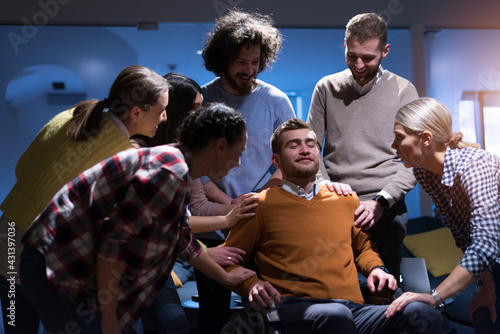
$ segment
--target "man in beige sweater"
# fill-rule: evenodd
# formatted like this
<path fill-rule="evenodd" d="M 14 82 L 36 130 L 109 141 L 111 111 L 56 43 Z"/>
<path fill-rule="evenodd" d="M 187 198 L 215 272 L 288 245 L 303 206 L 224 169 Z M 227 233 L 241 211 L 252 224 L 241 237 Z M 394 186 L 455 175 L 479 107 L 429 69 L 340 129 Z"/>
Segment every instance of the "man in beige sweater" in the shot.
<path fill-rule="evenodd" d="M 409 81 L 381 67 L 381 61 L 389 55 L 390 45 L 387 41 L 387 25 L 383 18 L 374 13 L 358 14 L 347 23 L 345 37 L 345 58 L 347 68 L 340 72 L 325 76 L 317 83 L 312 98 L 307 121 L 317 135 L 319 144 L 323 154 L 319 176 L 320 180 L 328 180 L 349 184 L 358 195 L 361 202 L 355 213 L 357 217 L 355 225 L 369 231 L 381 257 L 390 273 L 399 279 L 402 246 L 407 220 L 407 210 L 404 199 L 406 194 L 415 186 L 416 181 L 410 169 L 405 169 L 400 159 L 391 147 L 394 138 L 393 125 L 396 112 L 404 105 L 418 98 L 417 90 Z"/>
<path fill-rule="evenodd" d="M 283 333 L 393 333 L 403 331 L 410 333 L 442 333 L 442 317 L 431 306 L 421 303 L 411 303 L 403 310 L 389 318 L 384 314 L 388 306 L 364 304 L 357 276 L 358 270 L 367 277 L 367 285 L 372 292 L 386 288 L 394 290 L 398 287 L 394 277 L 387 273 L 379 256 L 374 250 L 368 234 L 354 226 L 354 211 L 360 204 L 356 195 L 344 196 L 328 191 L 326 187 L 318 183 L 316 176 L 319 166 L 319 152 L 316 135 L 306 123 L 296 118 L 283 123 L 270 138 L 273 152 L 272 162 L 283 174 L 282 186 L 269 189 L 259 193 L 259 203 L 253 218 L 241 222 L 232 229 L 226 241 L 226 246 L 237 246 L 245 251 L 245 263 L 253 255 L 261 276 L 251 278 L 232 290 L 243 296 L 248 296 L 251 306 L 256 309 L 277 302 Z M 226 269 L 230 271 L 238 266 L 233 266 Z"/>

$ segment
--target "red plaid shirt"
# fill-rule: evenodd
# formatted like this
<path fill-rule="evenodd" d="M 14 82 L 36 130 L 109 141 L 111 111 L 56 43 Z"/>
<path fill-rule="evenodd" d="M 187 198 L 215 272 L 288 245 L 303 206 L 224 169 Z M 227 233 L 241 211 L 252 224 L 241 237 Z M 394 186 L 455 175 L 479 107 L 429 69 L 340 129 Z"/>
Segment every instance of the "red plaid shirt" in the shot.
<path fill-rule="evenodd" d="M 128 331 L 164 284 L 168 277 L 178 254 L 187 261 L 197 256 L 201 250 L 200 245 L 192 235 L 185 215 L 191 183 L 188 166 L 190 155 L 176 147 L 168 145 L 141 149 L 130 149 L 119 153 L 92 167 L 64 186 L 26 232 L 23 242 L 45 254 L 48 281 L 59 295 L 80 307 L 98 310 L 96 299 L 96 256 L 113 261 L 124 261 L 125 267 L 121 275 L 114 273 L 120 283 L 117 312 L 123 331 Z"/>

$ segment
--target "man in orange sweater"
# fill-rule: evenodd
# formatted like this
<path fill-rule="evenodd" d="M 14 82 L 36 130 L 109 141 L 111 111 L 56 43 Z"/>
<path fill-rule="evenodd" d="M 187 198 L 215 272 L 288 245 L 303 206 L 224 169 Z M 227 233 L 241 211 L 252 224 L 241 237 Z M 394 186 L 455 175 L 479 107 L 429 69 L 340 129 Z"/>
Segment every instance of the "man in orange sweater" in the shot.
<path fill-rule="evenodd" d="M 388 306 L 364 304 L 358 280 L 357 270 L 367 277 L 367 285 L 372 292 L 387 287 L 393 291 L 398 287 L 394 277 L 387 273 L 379 256 L 373 248 L 368 234 L 354 226 L 354 211 L 360 204 L 356 195 L 344 196 L 330 191 L 316 179 L 319 163 L 319 152 L 315 134 L 306 123 L 298 119 L 292 119 L 279 126 L 270 140 L 273 153 L 272 162 L 283 174 L 282 186 L 272 188 L 259 193 L 259 200 L 254 217 L 241 222 L 231 230 L 225 245 L 239 247 L 245 251 L 245 264 L 252 253 L 263 280 L 256 277 L 251 278 L 232 290 L 243 296 L 248 296 L 251 306 L 256 309 L 277 303 L 283 333 L 442 333 L 442 317 L 437 311 L 427 304 L 417 302 L 408 304 L 406 308 L 389 318 L 384 314 Z M 225 269 L 229 272 L 238 266 L 232 266 Z"/>

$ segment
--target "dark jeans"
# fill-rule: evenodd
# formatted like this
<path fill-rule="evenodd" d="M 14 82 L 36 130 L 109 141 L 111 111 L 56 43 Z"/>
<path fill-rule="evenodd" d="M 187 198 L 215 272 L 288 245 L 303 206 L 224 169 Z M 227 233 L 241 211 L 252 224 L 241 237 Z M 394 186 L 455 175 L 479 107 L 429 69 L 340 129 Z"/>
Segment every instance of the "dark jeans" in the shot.
<path fill-rule="evenodd" d="M 2 308 L 3 320 L 5 334 L 37 334 L 40 323 L 38 315 L 25 295 L 21 285 L 16 284 L 12 285 L 12 278 L 15 283 L 15 277 L 8 277 L 0 276 L 0 292 Z"/>
<path fill-rule="evenodd" d="M 132 330 L 137 334 L 144 333 L 143 322 L 146 315 L 151 319 L 155 327 L 157 334 L 189 334 L 190 331 L 188 319 L 182 307 L 172 276 L 170 276 L 166 283 L 154 299 L 150 306 L 145 310 L 140 320 L 135 323 Z"/>
<path fill-rule="evenodd" d="M 329 334 L 334 333 L 351 334 L 378 334 L 387 333 L 394 334 L 398 333 L 405 334 L 434 334 L 443 333 L 443 320 L 439 311 L 424 303 L 416 302 L 410 303 L 400 312 L 390 319 L 386 318 L 384 313 L 388 305 L 361 305 L 345 300 L 311 299 L 291 298 L 283 298 L 279 306 L 279 312 L 281 320 L 282 334 L 298 333 L 303 334 Z"/>
<path fill-rule="evenodd" d="M 205 334 L 219 334 L 225 323 L 229 320 L 231 296 L 231 291 L 223 287 L 214 280 L 195 269 L 196 280 L 199 298 L 198 325 L 197 323 L 198 333 Z M 209 247 L 215 247 L 221 244 L 224 241 L 211 239 L 197 238 Z"/>
<path fill-rule="evenodd" d="M 71 303 L 60 297 L 56 294 L 49 284 L 46 274 L 46 266 L 44 256 L 37 250 L 30 247 L 25 247 L 21 257 L 20 270 L 20 275 L 25 294 L 38 314 L 47 332 L 52 333 L 66 333 L 68 332 L 86 334 L 96 334 L 101 333 L 99 317 L 83 303 L 79 305 Z"/>
<path fill-rule="evenodd" d="M 378 252 L 385 266 L 396 279 L 399 284 L 400 272 L 400 267 L 402 256 L 403 242 L 406 232 L 406 227 L 408 219 L 406 214 L 407 210 L 406 206 L 403 200 L 401 200 L 385 211 L 382 216 L 369 231 L 372 239 L 377 246 Z"/>

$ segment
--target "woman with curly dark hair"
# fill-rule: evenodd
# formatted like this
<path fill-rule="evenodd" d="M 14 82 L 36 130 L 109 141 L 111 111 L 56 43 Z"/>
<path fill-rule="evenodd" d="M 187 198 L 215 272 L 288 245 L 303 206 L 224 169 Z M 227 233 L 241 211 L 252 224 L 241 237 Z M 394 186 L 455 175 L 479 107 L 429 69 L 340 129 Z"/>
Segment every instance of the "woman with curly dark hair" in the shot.
<path fill-rule="evenodd" d="M 65 332 L 70 327 L 79 333 L 128 333 L 141 315 L 151 304 L 169 277 L 175 260 L 178 256 L 220 283 L 227 285 L 238 284 L 256 274 L 247 270 L 228 274 L 207 255 L 191 233 L 187 219 L 186 211 L 192 180 L 208 174 L 221 177 L 238 164 L 247 140 L 245 121 L 241 115 L 223 104 L 215 104 L 190 113 L 180 127 L 178 144 L 126 150 L 109 157 L 83 172 L 62 187 L 25 233 L 23 240 L 25 247 L 21 256 L 20 275 L 26 295 L 48 332 Z"/>

